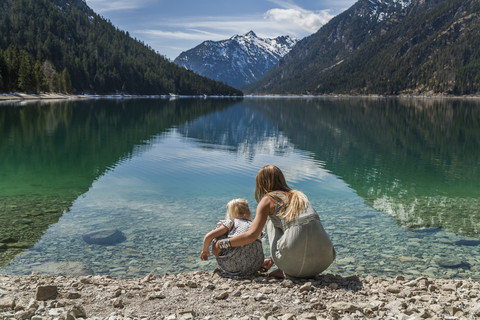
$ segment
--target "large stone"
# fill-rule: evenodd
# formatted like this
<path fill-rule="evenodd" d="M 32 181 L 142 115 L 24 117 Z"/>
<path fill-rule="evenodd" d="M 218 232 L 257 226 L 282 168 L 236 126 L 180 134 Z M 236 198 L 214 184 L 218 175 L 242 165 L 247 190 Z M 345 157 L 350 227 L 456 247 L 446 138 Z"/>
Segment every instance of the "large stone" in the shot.
<path fill-rule="evenodd" d="M 95 231 L 82 236 L 83 240 L 89 244 L 112 245 L 125 241 L 126 239 L 125 235 L 120 231 L 116 229 L 107 229 L 103 230 Z"/>
<path fill-rule="evenodd" d="M 36 292 L 35 299 L 40 301 L 44 301 L 50 299 L 55 298 L 57 294 L 57 286 L 49 285 L 51 286 L 38 286 Z"/>
<path fill-rule="evenodd" d="M 5 309 L 13 309 L 15 306 L 15 299 L 12 297 L 7 296 L 3 297 L 0 297 L 0 310 Z"/>
<path fill-rule="evenodd" d="M 359 309 L 354 305 L 350 303 L 341 301 L 337 302 L 335 302 L 329 305 L 329 308 L 335 311 L 346 312 L 354 312 Z"/>

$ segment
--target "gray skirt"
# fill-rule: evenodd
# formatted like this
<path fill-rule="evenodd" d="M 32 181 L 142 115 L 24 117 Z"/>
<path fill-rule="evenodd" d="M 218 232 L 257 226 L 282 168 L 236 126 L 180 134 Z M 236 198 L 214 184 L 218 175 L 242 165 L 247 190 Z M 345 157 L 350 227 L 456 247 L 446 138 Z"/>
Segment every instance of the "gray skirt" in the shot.
<path fill-rule="evenodd" d="M 259 270 L 264 262 L 264 256 L 262 242 L 258 239 L 252 243 L 239 247 L 230 248 L 222 251 L 221 255 L 216 258 L 222 273 L 227 276 L 248 276 L 253 274 Z"/>

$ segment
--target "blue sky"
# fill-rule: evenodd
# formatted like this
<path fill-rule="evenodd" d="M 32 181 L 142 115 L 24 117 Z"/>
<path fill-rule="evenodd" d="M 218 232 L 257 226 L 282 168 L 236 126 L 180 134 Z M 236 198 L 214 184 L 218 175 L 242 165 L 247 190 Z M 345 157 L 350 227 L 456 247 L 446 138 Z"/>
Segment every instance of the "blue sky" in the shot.
<path fill-rule="evenodd" d="M 220 40 L 227 39 L 236 34 L 244 34 L 251 30 L 255 32 L 259 37 L 270 38 L 282 35 L 289 35 L 300 39 L 315 32 L 334 16 L 342 12 L 354 4 L 358 0 L 203 0 L 86 0 L 87 4 L 97 13 L 109 20 L 118 28 L 129 32 L 133 36 L 147 44 L 160 53 L 172 60 L 182 52 L 192 48 L 206 40 Z"/>

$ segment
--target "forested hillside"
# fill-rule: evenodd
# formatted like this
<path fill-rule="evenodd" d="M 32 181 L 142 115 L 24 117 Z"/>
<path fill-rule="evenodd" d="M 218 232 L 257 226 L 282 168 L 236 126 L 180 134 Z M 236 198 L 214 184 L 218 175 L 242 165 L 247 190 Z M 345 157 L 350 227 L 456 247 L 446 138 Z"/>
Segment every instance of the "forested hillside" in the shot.
<path fill-rule="evenodd" d="M 299 42 L 288 55 L 283 58 L 275 68 L 260 81 L 249 88 L 249 92 L 296 94 L 443 94 L 465 95 L 480 93 L 480 17 L 480 2 L 473 0 L 359 0 L 353 7 L 333 19 L 315 34 Z"/>
<path fill-rule="evenodd" d="M 174 93 L 178 94 L 241 95 L 240 91 L 218 82 L 199 76 L 176 65 L 144 44 L 130 37 L 129 33 L 117 29 L 108 21 L 98 15 L 89 8 L 83 0 L 1 0 L 0 5 L 0 92 L 10 92 L 14 91 L 33 92 L 97 93 L 162 94 Z"/>

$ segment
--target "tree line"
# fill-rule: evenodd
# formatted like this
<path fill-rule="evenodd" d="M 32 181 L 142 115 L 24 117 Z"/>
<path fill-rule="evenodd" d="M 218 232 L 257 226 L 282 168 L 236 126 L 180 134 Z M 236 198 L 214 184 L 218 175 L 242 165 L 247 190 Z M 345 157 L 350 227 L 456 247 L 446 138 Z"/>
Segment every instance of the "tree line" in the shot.
<path fill-rule="evenodd" d="M 145 44 L 130 37 L 129 33 L 119 30 L 108 21 L 98 15 L 81 0 L 5 0 L 0 3 L 0 62 L 1 90 L 7 92 L 18 90 L 23 91 L 41 92 L 45 91 L 101 94 L 114 93 L 145 94 L 206 94 L 241 95 L 241 92 L 226 85 L 200 76 L 183 68 L 177 66 Z"/>
<path fill-rule="evenodd" d="M 42 63 L 40 60 L 33 60 L 26 50 L 21 50 L 16 46 L 11 45 L 5 50 L 0 50 L 0 92 L 17 92 L 15 91 L 36 93 L 51 92 L 72 93 L 73 89 L 70 75 L 66 67 L 60 72 L 47 60 Z"/>

